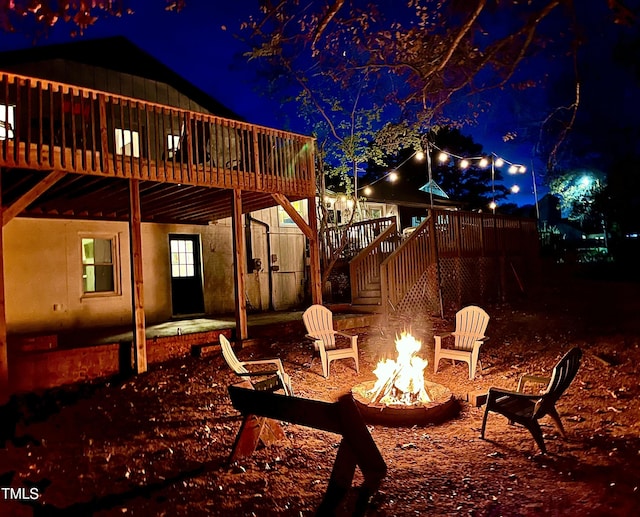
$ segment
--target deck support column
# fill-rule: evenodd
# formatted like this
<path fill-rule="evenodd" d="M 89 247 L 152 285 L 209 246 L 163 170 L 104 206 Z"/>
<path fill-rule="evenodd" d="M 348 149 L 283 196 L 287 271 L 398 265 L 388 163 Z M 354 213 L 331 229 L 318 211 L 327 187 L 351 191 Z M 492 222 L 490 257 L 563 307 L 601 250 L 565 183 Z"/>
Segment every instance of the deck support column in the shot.
<path fill-rule="evenodd" d="M 322 288 L 321 277 L 320 254 L 317 214 L 315 197 L 311 197 L 307 199 L 309 217 L 308 218 L 309 224 L 313 237 L 308 239 L 309 243 L 309 259 L 311 295 L 313 304 L 322 304 Z"/>
<path fill-rule="evenodd" d="M 134 370 L 137 374 L 147 372 L 146 331 L 145 327 L 143 271 L 141 227 L 141 214 L 139 180 L 130 179 L 130 207 L 129 230 L 131 271 L 131 281 L 133 325 Z"/>
<path fill-rule="evenodd" d="M 7 332 L 5 302 L 4 262 L 3 225 L 0 224 L 0 405 L 5 404 L 9 399 L 9 372 L 8 367 Z M 0 221 L 2 220 L 3 212 L 2 204 L 0 201 Z M 0 182 L 0 200 L 2 197 L 2 187 Z"/>
<path fill-rule="evenodd" d="M 309 223 L 299 214 L 288 199 L 283 194 L 277 193 L 272 193 L 272 196 L 296 224 L 309 241 L 309 254 L 310 278 L 312 299 L 314 304 L 322 304 L 322 291 L 320 267 L 319 240 L 317 226 L 317 217 L 315 201 L 315 197 L 308 198 L 308 215 Z"/>
<path fill-rule="evenodd" d="M 241 341 L 248 339 L 248 329 L 245 294 L 245 283 L 246 285 L 245 272 L 246 254 L 242 220 L 242 195 L 240 189 L 233 189 L 232 219 L 234 261 L 235 301 L 236 335 L 236 340 Z"/>

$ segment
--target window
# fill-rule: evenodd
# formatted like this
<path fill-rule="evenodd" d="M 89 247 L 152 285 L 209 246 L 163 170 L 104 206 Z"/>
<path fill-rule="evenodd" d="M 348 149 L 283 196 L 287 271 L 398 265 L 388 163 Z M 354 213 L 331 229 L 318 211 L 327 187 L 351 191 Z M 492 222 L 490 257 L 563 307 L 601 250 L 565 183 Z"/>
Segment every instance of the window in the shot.
<path fill-rule="evenodd" d="M 14 120 L 15 114 L 15 106 L 9 105 L 0 104 L 0 140 L 13 139 L 14 137 L 14 130 L 15 124 Z"/>
<path fill-rule="evenodd" d="M 81 238 L 82 258 L 82 282 L 84 294 L 99 293 L 117 293 L 119 286 L 115 284 L 118 277 L 116 273 L 116 237 L 99 237 L 87 236 Z"/>
<path fill-rule="evenodd" d="M 174 278 L 187 278 L 195 276 L 195 269 L 194 244 L 192 240 L 173 239 L 170 241 L 171 251 L 171 276 Z"/>
<path fill-rule="evenodd" d="M 117 155 L 132 156 L 136 158 L 140 158 L 140 141 L 139 132 L 127 129 L 115 128 L 115 150 Z"/>
<path fill-rule="evenodd" d="M 382 208 L 378 207 L 373 208 L 372 206 L 370 209 L 369 207 L 369 218 L 372 219 L 382 218 Z"/>
<path fill-rule="evenodd" d="M 290 226 L 297 226 L 295 222 L 290 217 L 286 211 L 281 207 L 283 206 L 278 206 L 279 226 L 283 227 Z M 304 215 L 302 201 L 296 201 L 291 203 L 294 209 L 300 214 Z"/>
<path fill-rule="evenodd" d="M 180 135 L 168 134 L 167 137 L 167 157 L 172 158 L 175 152 L 180 149 L 180 142 L 181 138 Z"/>

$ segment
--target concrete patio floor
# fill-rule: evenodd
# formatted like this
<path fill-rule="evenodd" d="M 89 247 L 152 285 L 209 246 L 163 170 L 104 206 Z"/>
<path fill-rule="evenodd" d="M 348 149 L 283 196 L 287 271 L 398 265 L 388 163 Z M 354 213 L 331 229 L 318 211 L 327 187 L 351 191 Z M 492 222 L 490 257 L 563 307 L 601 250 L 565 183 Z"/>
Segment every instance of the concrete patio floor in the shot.
<path fill-rule="evenodd" d="M 211 317 L 197 317 L 181 319 L 175 319 L 145 326 L 147 339 L 201 333 L 216 330 L 223 330 L 230 329 L 235 337 L 236 324 L 234 314 Z M 282 311 L 247 314 L 249 337 L 251 339 L 282 336 L 283 332 L 303 332 L 302 310 Z M 133 331 L 131 326 L 84 329 L 57 332 L 58 346 L 64 348 L 122 342 L 129 342 L 133 340 Z M 375 324 L 381 315 L 367 313 L 341 312 L 337 310 L 333 312 L 335 324 L 338 330 L 368 326 Z"/>

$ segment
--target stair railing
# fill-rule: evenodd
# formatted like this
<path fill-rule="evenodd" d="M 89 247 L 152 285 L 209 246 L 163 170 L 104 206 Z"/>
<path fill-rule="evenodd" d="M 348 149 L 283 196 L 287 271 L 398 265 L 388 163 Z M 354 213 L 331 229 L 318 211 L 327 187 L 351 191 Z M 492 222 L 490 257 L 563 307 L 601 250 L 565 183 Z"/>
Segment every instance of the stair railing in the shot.
<path fill-rule="evenodd" d="M 390 309 L 394 310 L 431 264 L 435 264 L 437 260 L 437 254 L 435 242 L 434 227 L 432 217 L 428 216 L 391 254 L 384 259 L 380 265 L 381 294 L 384 313 Z"/>
<path fill-rule="evenodd" d="M 381 233 L 365 248 L 358 253 L 349 263 L 352 300 L 358 299 L 363 291 L 370 289 L 372 285 L 378 285 L 380 281 L 380 266 L 385 257 L 394 251 L 398 245 L 400 237 L 397 231 L 397 224 L 394 222 Z"/>

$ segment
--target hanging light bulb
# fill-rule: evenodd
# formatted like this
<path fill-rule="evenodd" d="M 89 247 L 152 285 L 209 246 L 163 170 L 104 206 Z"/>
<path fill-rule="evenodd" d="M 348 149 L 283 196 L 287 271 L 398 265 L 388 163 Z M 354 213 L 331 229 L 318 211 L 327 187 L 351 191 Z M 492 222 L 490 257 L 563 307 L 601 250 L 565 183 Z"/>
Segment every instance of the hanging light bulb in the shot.
<path fill-rule="evenodd" d="M 521 188 L 517 185 L 513 185 L 510 190 L 511 190 L 512 193 L 515 194 L 519 193 L 520 189 Z"/>
<path fill-rule="evenodd" d="M 525 173 L 526 171 L 526 167 L 522 165 L 521 164 L 518 168 L 518 172 L 521 173 Z"/>
<path fill-rule="evenodd" d="M 492 210 L 495 210 L 497 206 L 497 203 L 495 201 L 491 201 L 489 204 L 489 208 Z"/>
<path fill-rule="evenodd" d="M 463 169 L 466 169 L 469 165 L 469 161 L 467 159 L 463 159 L 460 163 L 460 167 Z"/>
<path fill-rule="evenodd" d="M 415 153 L 415 157 L 418 161 L 422 161 L 425 157 L 423 151 L 418 151 Z"/>
<path fill-rule="evenodd" d="M 441 152 L 438 157 L 439 162 L 444 163 L 448 161 L 449 156 L 447 153 L 443 152 Z"/>
<path fill-rule="evenodd" d="M 372 193 L 373 192 L 370 186 L 366 186 L 363 190 L 363 192 L 366 196 L 370 196 Z"/>
<path fill-rule="evenodd" d="M 486 158 L 482 158 L 479 163 L 479 166 L 482 168 L 484 168 L 488 166 L 488 160 Z"/>
<path fill-rule="evenodd" d="M 392 172 L 390 172 L 388 176 L 388 180 L 391 182 L 393 182 L 397 181 L 398 177 L 398 174 L 394 171 Z"/>
<path fill-rule="evenodd" d="M 514 174 L 518 172 L 518 167 L 514 165 L 511 165 L 508 170 L 508 171 L 510 174 Z"/>
<path fill-rule="evenodd" d="M 503 159 L 498 157 L 495 161 L 494 164 L 496 167 L 502 167 L 504 165 L 504 161 Z"/>

